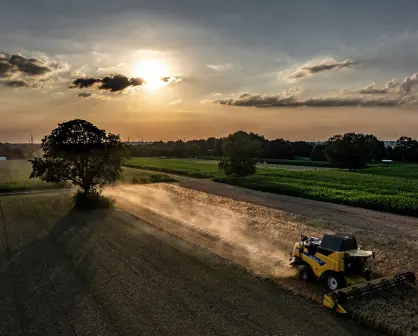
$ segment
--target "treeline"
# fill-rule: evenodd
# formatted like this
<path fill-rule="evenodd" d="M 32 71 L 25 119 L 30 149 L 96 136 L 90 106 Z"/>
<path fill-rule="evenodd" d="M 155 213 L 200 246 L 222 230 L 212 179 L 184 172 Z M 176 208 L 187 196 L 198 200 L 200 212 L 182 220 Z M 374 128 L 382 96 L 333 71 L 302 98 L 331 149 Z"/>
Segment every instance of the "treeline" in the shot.
<path fill-rule="evenodd" d="M 130 153 L 132 157 L 189 157 L 206 156 L 221 157 L 223 154 L 222 143 L 225 138 L 218 138 L 213 137 L 206 139 L 184 141 L 180 140 L 176 141 L 161 142 L 156 142 L 149 144 L 145 144 L 129 145 Z M 259 134 L 253 133 L 249 133 L 254 140 L 258 140 L 261 144 L 261 153 L 260 159 L 272 159 L 293 160 L 299 158 L 309 158 L 314 161 L 327 161 L 326 150 L 329 144 L 339 136 L 332 137 L 327 141 L 322 144 L 315 144 L 304 141 L 289 141 L 281 138 L 270 140 Z M 379 161 L 383 159 L 390 159 L 395 161 L 414 162 L 418 162 L 418 141 L 409 137 L 402 137 L 398 139 L 395 146 L 386 148 L 384 142 L 379 140 L 374 135 L 362 135 L 369 147 L 371 146 L 369 161 Z"/>
<path fill-rule="evenodd" d="M 36 156 L 41 156 L 41 150 L 40 145 L 34 144 L 18 144 L 0 143 L 0 157 L 5 157 L 9 160 L 30 159 Z"/>

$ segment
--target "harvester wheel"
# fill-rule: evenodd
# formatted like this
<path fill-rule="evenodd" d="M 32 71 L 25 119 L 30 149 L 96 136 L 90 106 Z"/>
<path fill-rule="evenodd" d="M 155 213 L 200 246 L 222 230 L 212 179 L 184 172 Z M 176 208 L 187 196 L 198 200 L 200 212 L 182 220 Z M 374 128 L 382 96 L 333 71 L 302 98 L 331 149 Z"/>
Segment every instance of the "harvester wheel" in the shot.
<path fill-rule="evenodd" d="M 324 275 L 324 280 L 326 285 L 329 290 L 334 291 L 338 289 L 343 288 L 346 286 L 344 277 L 341 275 L 337 273 L 333 272 L 330 272 Z"/>
<path fill-rule="evenodd" d="M 306 265 L 304 265 L 299 268 L 299 278 L 304 281 L 308 281 L 312 280 L 313 276 L 314 275 L 312 270 L 310 266 Z"/>

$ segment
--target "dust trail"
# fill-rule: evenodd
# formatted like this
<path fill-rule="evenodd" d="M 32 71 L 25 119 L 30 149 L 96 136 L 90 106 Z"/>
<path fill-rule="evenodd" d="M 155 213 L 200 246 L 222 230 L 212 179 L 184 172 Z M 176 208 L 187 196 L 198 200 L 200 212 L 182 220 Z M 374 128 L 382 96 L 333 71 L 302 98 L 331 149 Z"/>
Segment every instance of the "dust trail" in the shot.
<path fill-rule="evenodd" d="M 290 252 L 294 241 L 288 234 L 286 238 L 279 237 L 285 232 L 278 233 L 273 231 L 269 224 L 276 223 L 280 227 L 280 219 L 272 217 L 271 213 L 256 209 L 260 207 L 179 187 L 174 185 L 158 184 L 159 185 L 121 186 L 105 190 L 105 194 L 115 199 L 119 207 L 139 216 L 157 225 L 160 220 L 156 218 L 150 218 L 150 212 L 166 218 L 189 229 L 189 231 L 182 231 L 180 235 L 185 239 L 204 246 L 225 257 L 230 258 L 255 272 L 267 277 L 276 278 L 294 277 L 295 273 L 288 265 Z M 193 238 L 190 230 L 200 233 L 199 240 Z M 170 227 L 164 224 L 164 229 L 171 231 Z M 281 224 L 290 224 L 288 220 L 283 223 L 283 217 Z"/>

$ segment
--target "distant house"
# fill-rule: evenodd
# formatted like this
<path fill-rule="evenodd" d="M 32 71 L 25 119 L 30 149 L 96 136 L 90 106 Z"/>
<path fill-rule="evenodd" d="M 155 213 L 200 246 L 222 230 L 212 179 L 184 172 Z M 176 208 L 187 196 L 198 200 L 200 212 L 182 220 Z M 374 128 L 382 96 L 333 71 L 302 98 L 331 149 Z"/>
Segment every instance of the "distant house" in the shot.
<path fill-rule="evenodd" d="M 0 161 L 8 160 L 7 159 L 7 157 L 0 157 Z"/>

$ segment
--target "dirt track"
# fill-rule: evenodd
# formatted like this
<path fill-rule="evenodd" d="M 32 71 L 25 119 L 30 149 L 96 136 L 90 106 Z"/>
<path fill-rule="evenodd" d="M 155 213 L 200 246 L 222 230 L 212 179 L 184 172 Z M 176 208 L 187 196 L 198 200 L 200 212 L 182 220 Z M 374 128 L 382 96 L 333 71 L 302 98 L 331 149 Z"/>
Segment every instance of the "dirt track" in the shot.
<path fill-rule="evenodd" d="M 208 180 L 186 179 L 180 178 L 179 186 L 207 193 L 230 198 L 239 201 L 247 202 L 280 210 L 286 212 L 308 217 L 336 223 L 350 227 L 360 229 L 365 228 L 372 231 L 386 231 L 399 230 L 400 233 L 405 233 L 412 234 L 418 238 L 418 218 L 409 217 L 353 207 L 323 202 L 283 195 L 274 194 L 247 189 L 224 184 L 216 183 Z"/>
<path fill-rule="evenodd" d="M 118 211 L 98 212 L 88 215 L 69 211 L 68 196 L 43 195 L 39 196 L 18 196 L 0 197 L 0 335 L 36 334 L 41 335 L 291 335 L 319 334 L 334 335 L 373 335 L 347 320 L 339 320 L 303 298 L 286 294 L 275 286 L 252 276 L 238 267 L 199 248 L 192 246 L 146 224 L 125 213 Z"/>

